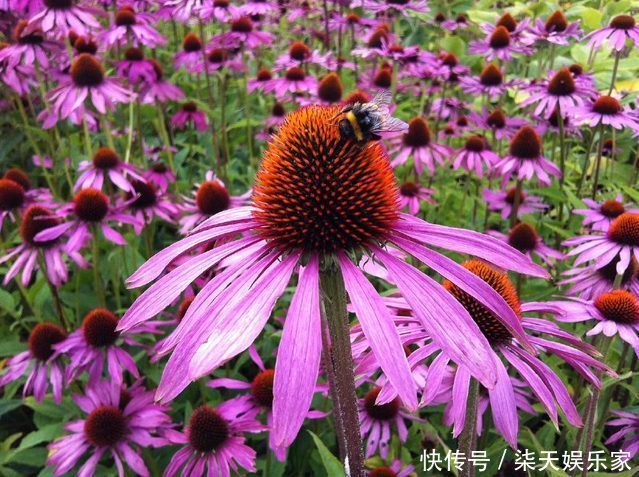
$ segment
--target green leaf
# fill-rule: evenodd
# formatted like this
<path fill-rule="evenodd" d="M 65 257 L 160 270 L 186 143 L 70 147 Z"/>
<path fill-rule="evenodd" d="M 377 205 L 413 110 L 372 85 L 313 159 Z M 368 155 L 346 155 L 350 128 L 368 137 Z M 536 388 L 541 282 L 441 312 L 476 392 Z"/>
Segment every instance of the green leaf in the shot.
<path fill-rule="evenodd" d="M 440 46 L 447 51 L 453 53 L 458 56 L 463 56 L 465 52 L 466 46 L 463 40 L 456 36 L 452 36 L 444 38 L 440 41 Z"/>
<path fill-rule="evenodd" d="M 16 399 L 14 400 L 0 400 L 0 416 L 1 416 L 17 408 L 22 404 L 21 400 Z"/>
<path fill-rule="evenodd" d="M 345 474 L 343 465 L 341 463 L 330 451 L 316 434 L 309 430 L 309 433 L 313 439 L 316 446 L 318 450 L 323 464 L 328 476 L 330 477 L 343 475 Z"/>
<path fill-rule="evenodd" d="M 0 308 L 1 308 L 12 314 L 14 313 L 16 304 L 14 299 L 12 295 L 4 289 L 0 289 Z"/>
<path fill-rule="evenodd" d="M 601 11 L 590 7 L 584 7 L 581 16 L 583 23 L 589 30 L 593 30 L 599 28 L 601 25 L 602 17 L 603 15 Z"/>
<path fill-rule="evenodd" d="M 29 434 L 22 439 L 18 448 L 20 450 L 25 450 L 44 442 L 49 442 L 60 436 L 63 432 L 63 423 L 55 423 L 47 425 L 36 431 Z"/>

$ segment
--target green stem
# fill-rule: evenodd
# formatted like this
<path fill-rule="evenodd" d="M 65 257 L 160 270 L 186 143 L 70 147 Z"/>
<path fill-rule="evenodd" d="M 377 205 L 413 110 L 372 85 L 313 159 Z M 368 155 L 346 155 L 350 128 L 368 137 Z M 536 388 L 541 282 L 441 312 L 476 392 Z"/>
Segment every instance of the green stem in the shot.
<path fill-rule="evenodd" d="M 320 273 L 320 286 L 322 297 L 322 305 L 323 317 L 328 327 L 330 338 L 330 344 L 325 343 L 325 349 L 329 349 L 329 373 L 332 377 L 334 388 L 333 392 L 336 435 L 344 439 L 340 448 L 345 450 L 341 460 L 349 466 L 351 476 L 359 477 L 364 475 L 362 447 L 354 379 L 346 295 L 345 287 L 341 273 L 337 266 L 333 264 L 324 264 L 325 269 Z"/>
<path fill-rule="evenodd" d="M 621 51 L 617 51 L 615 55 L 615 57 L 612 75 L 610 87 L 608 93 L 609 97 L 614 89 L 614 88 L 616 80 L 619 62 L 620 60 Z"/>
<path fill-rule="evenodd" d="M 98 228 L 93 226 L 92 251 L 92 260 L 94 280 L 95 287 L 99 305 L 100 307 L 104 308 L 106 307 L 106 303 L 103 285 L 100 273 L 99 241 L 98 232 Z"/>
<path fill-rule="evenodd" d="M 471 465 L 470 459 L 475 448 L 477 429 L 477 413 L 479 397 L 479 382 L 475 379 L 471 377 L 467 401 L 464 427 L 458 439 L 458 448 L 461 454 L 465 456 L 465 461 L 458 477 L 474 477 L 475 474 L 473 465 Z"/>
<path fill-rule="evenodd" d="M 595 174 L 593 180 L 592 197 L 593 201 L 596 197 L 598 186 L 602 155 L 604 140 L 603 133 L 602 124 L 600 124 L 600 130 L 598 147 L 596 160 L 595 167 Z"/>

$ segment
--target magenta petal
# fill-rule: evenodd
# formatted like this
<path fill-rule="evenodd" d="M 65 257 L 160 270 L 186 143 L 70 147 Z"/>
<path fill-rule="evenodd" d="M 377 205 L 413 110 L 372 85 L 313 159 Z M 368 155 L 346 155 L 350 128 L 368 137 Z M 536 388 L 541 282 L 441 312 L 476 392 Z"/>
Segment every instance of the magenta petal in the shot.
<path fill-rule="evenodd" d="M 322 348 L 319 285 L 319 269 L 317 256 L 313 256 L 306 267 L 301 268 L 297 287 L 289 307 L 279 347 L 275 369 L 273 396 L 273 425 L 274 441 L 277 446 L 288 447 L 296 437 L 308 413 L 315 390 Z"/>
<path fill-rule="evenodd" d="M 502 434 L 507 442 L 515 449 L 517 445 L 518 423 L 517 407 L 512 383 L 507 371 L 500 359 L 496 355 L 495 362 L 498 378 L 494 388 L 488 391 L 490 400 L 494 424 L 498 432 Z"/>
<path fill-rule="evenodd" d="M 546 278 L 550 277 L 548 272 L 534 262 L 528 257 L 503 242 L 488 235 L 473 231 L 428 223 L 416 217 L 401 213 L 401 220 L 395 225 L 395 229 L 420 242 L 465 254 L 474 255 L 507 270 L 513 270 L 521 273 Z"/>
<path fill-rule="evenodd" d="M 397 259 L 380 248 L 376 248 L 374 252 L 387 269 L 416 316 L 420 320 L 431 335 L 435 343 L 455 362 L 466 367 L 486 388 L 493 388 L 496 379 L 494 360 L 496 356 L 485 337 L 462 305 L 441 285 L 414 267 Z"/>
<path fill-rule="evenodd" d="M 397 392 L 402 401 L 409 409 L 413 410 L 417 408 L 417 402 L 415 386 L 404 350 L 399 335 L 389 311 L 376 290 L 359 269 L 341 252 L 338 257 L 347 292 L 363 331 L 378 362 L 384 373 Z"/>
<path fill-rule="evenodd" d="M 517 315 L 501 296 L 487 283 L 454 261 L 438 253 L 394 235 L 392 239 L 394 243 L 418 259 L 483 304 L 492 312 L 494 317 L 525 347 L 536 354 L 534 347 L 529 343 L 528 338 Z"/>
<path fill-rule="evenodd" d="M 232 358 L 249 347 L 257 337 L 264 327 L 277 300 L 284 292 L 299 258 L 299 252 L 290 254 L 285 258 L 272 264 L 258 279 L 253 281 L 246 294 L 235 298 L 219 309 L 219 314 L 208 338 L 197 350 L 189 364 L 189 379 L 194 380 L 206 374 L 227 360 Z"/>

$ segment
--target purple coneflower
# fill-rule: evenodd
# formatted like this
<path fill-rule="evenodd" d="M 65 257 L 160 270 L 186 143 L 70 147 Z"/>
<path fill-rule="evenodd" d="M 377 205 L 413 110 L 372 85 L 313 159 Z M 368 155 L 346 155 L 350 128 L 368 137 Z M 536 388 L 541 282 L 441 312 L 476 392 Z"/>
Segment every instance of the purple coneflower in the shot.
<path fill-rule="evenodd" d="M 163 3 L 163 8 L 166 9 L 167 19 L 173 18 L 186 23 L 193 16 L 199 15 L 207 0 L 165 0 Z"/>
<path fill-rule="evenodd" d="M 272 79 L 273 91 L 279 99 L 284 98 L 292 94 L 301 93 L 313 93 L 317 87 L 317 79 L 305 72 L 303 68 L 297 67 L 290 67 L 285 73 L 283 77 Z"/>
<path fill-rule="evenodd" d="M 49 57 L 59 55 L 62 50 L 61 44 L 55 41 L 47 40 L 40 28 L 29 26 L 27 20 L 19 20 L 16 25 L 13 32 L 15 43 L 9 44 L 0 50 L 0 62 L 7 61 L 10 65 L 15 66 L 20 65 L 31 66 L 37 61 L 38 65 L 45 69 L 49 68 Z"/>
<path fill-rule="evenodd" d="M 508 62 L 512 60 L 513 53 L 528 54 L 531 52 L 530 48 L 520 43 L 516 43 L 512 40 L 510 32 L 505 26 L 497 26 L 485 39 L 471 42 L 467 53 L 482 55 L 488 61 L 499 60 Z"/>
<path fill-rule="evenodd" d="M 202 7 L 199 12 L 199 16 L 205 21 L 209 21 L 214 18 L 216 20 L 222 23 L 228 22 L 232 19 L 241 16 L 240 8 L 231 3 L 230 0 L 213 0 L 211 1 L 207 1 Z"/>
<path fill-rule="evenodd" d="M 140 102 L 144 104 L 150 104 L 163 103 L 169 101 L 176 101 L 182 99 L 184 96 L 182 89 L 175 85 L 164 79 L 164 70 L 160 63 L 154 59 L 149 60 L 153 69 L 154 75 L 149 81 L 148 77 L 140 90 Z"/>
<path fill-rule="evenodd" d="M 378 453 L 383 459 L 387 458 L 389 450 L 392 424 L 396 429 L 400 442 L 405 443 L 408 437 L 408 432 L 406 421 L 424 422 L 422 420 L 404 410 L 400 399 L 396 397 L 385 404 L 377 404 L 377 399 L 383 388 L 376 386 L 366 393 L 365 397 L 358 401 L 362 439 L 366 440 L 365 447 L 365 457 L 369 458 Z"/>
<path fill-rule="evenodd" d="M 492 230 L 486 232 L 495 237 L 497 237 L 507 242 L 512 247 L 532 258 L 532 254 L 536 255 L 547 264 L 553 266 L 553 260 L 559 261 L 563 259 L 564 255 L 560 252 L 546 245 L 533 226 L 525 222 L 519 222 L 509 231 L 508 235 Z"/>
<path fill-rule="evenodd" d="M 287 53 L 281 55 L 275 60 L 274 67 L 274 71 L 284 70 L 293 67 L 300 67 L 313 64 L 319 66 L 326 67 L 326 54 L 322 54 L 317 50 L 312 50 L 304 43 L 300 41 L 294 41 L 291 44 Z"/>
<path fill-rule="evenodd" d="M 639 26 L 637 26 L 636 21 L 631 15 L 624 14 L 615 16 L 606 27 L 598 29 L 586 35 L 583 39 L 588 39 L 587 47 L 598 48 L 606 42 L 608 43 L 609 47 L 618 52 L 624 49 L 627 40 L 630 40 L 635 47 L 639 45 Z"/>
<path fill-rule="evenodd" d="M 542 144 L 538 133 L 532 126 L 522 126 L 511 140 L 508 154 L 495 165 L 495 169 L 501 173 L 502 177 L 502 188 L 506 185 L 512 174 L 520 181 L 525 179 L 530 180 L 535 176 L 539 183 L 547 186 L 551 184 L 551 176 L 560 177 L 561 173 L 560 169 L 553 163 L 542 156 Z"/>
<path fill-rule="evenodd" d="M 99 113 L 104 114 L 108 111 L 114 110 L 117 103 L 128 103 L 134 99 L 135 94 L 121 86 L 118 80 L 106 77 L 104 68 L 97 58 L 87 53 L 82 53 L 72 61 L 69 79 L 48 93 L 48 98 L 51 103 L 52 113 L 59 119 L 65 119 L 84 105 L 86 99 L 90 97 L 93 105 Z"/>
<path fill-rule="evenodd" d="M 143 173 L 143 176 L 146 181 L 155 185 L 165 192 L 168 188 L 169 184 L 175 182 L 176 178 L 174 172 L 165 164 L 161 162 L 154 162 L 147 171 Z"/>
<path fill-rule="evenodd" d="M 563 274 L 566 278 L 557 283 L 560 285 L 570 285 L 570 289 L 566 290 L 566 294 L 579 297 L 586 300 L 591 300 L 604 293 L 619 288 L 629 290 L 635 295 L 639 295 L 639 263 L 633 256 L 629 265 L 618 282 L 616 266 L 619 261 L 619 255 L 607 264 L 602 267 L 598 268 L 594 265 L 578 268 L 567 269 Z"/>
<path fill-rule="evenodd" d="M 101 27 L 100 23 L 93 16 L 102 14 L 102 12 L 96 8 L 77 4 L 81 2 L 74 0 L 43 0 L 40 7 L 41 9 L 34 12 L 29 21 L 29 25 L 36 25 L 40 27 L 44 33 L 53 32 L 60 37 L 67 35 L 72 31 L 79 35 L 87 35 L 91 29 L 99 30 Z"/>
<path fill-rule="evenodd" d="M 569 322 L 582 322 L 596 319 L 597 324 L 586 333 L 589 337 L 602 333 L 609 338 L 617 334 L 620 338 L 631 346 L 637 355 L 639 355 L 639 298 L 630 291 L 618 289 L 603 293 L 594 298 L 589 300 L 574 298 L 570 301 L 558 301 L 552 303 L 565 311 L 565 315 L 556 317 L 558 321 Z"/>
<path fill-rule="evenodd" d="M 408 130 L 402 137 L 402 143 L 391 153 L 395 155 L 391 166 L 395 168 L 404 163 L 411 157 L 413 158 L 414 168 L 418 175 L 421 175 L 425 165 L 432 175 L 435 169 L 435 163 L 443 164 L 452 151 L 446 146 L 433 141 L 432 134 L 426 121 L 420 117 L 416 117 L 409 122 Z"/>
<path fill-rule="evenodd" d="M 127 176 L 129 176 L 135 180 L 143 180 L 142 176 L 136 171 L 134 167 L 121 161 L 119 155 L 114 151 L 107 147 L 101 147 L 95 153 L 91 161 L 82 161 L 77 169 L 82 172 L 76 181 L 74 187 L 74 191 L 88 188 L 101 190 L 103 186 L 106 176 L 111 183 L 120 189 L 126 191 L 132 191 L 133 187 Z"/>
<path fill-rule="evenodd" d="M 67 335 L 63 328 L 55 324 L 45 322 L 37 324 L 30 332 L 28 340 L 28 350 L 18 353 L 6 363 L 6 371 L 0 378 L 0 388 L 21 378 L 25 374 L 29 374 L 23 388 L 23 396 L 25 397 L 32 394 L 37 402 L 42 402 L 49 386 L 51 385 L 54 402 L 61 403 L 63 387 L 66 381 L 64 375 L 64 363 L 61 357 L 55 354 L 54 346 L 66 339 Z"/>
<path fill-rule="evenodd" d="M 259 69 L 256 76 L 248 81 L 247 89 L 249 93 L 256 90 L 260 90 L 266 93 L 272 92 L 275 87 L 273 80 L 273 75 L 271 71 L 267 69 Z"/>
<path fill-rule="evenodd" d="M 493 191 L 489 189 L 484 189 L 483 196 L 489 210 L 500 212 L 503 220 L 507 219 L 511 216 L 515 198 L 516 190 L 516 186 L 509 189 L 498 191 Z M 520 198 L 520 202 L 517 211 L 517 217 L 522 215 L 529 214 L 544 210 L 548 208 L 541 197 L 529 195 L 524 189 L 519 192 Z"/>
<path fill-rule="evenodd" d="M 634 133 L 639 133 L 639 119 L 628 113 L 617 99 L 611 96 L 602 95 L 595 100 L 587 103 L 583 105 L 572 108 L 569 111 L 573 116 L 576 122 L 593 128 L 602 125 L 608 125 L 616 129 L 630 128 Z"/>
<path fill-rule="evenodd" d="M 622 195 L 618 194 L 615 198 L 606 200 L 600 204 L 593 200 L 586 198 L 582 199 L 588 208 L 586 209 L 576 209 L 572 212 L 584 216 L 583 225 L 593 231 L 607 232 L 612 222 L 622 214 L 626 212 L 639 213 L 639 210 L 629 208 L 630 204 L 624 204 L 622 201 Z"/>
<path fill-rule="evenodd" d="M 212 39 L 212 43 L 225 44 L 227 47 L 232 46 L 244 48 L 251 50 L 260 47 L 269 45 L 273 42 L 274 36 L 272 33 L 257 30 L 250 18 L 244 16 L 231 21 L 231 25 L 230 32 L 216 36 Z"/>
<path fill-rule="evenodd" d="M 199 110 L 194 102 L 188 101 L 183 103 L 179 110 L 171 117 L 171 123 L 175 126 L 181 129 L 184 129 L 187 123 L 192 123 L 198 131 L 203 132 L 207 130 L 208 125 L 205 113 Z"/>
<path fill-rule="evenodd" d="M 340 111 L 340 106 L 304 107 L 290 114 L 265 151 L 253 195 L 253 205 L 223 211 L 199 225 L 190 235 L 155 255 L 129 279 L 130 286 L 142 286 L 155 280 L 178 257 L 195 248 L 221 238 L 229 238 L 223 245 L 193 256 L 154 283 L 132 304 L 119 326 L 126 331 L 154 316 L 170 304 L 201 274 L 223 261 L 228 265 L 201 289 L 169 341 L 173 352 L 167 364 L 157 396 L 164 401 L 174 398 L 190 383 L 247 349 L 262 331 L 278 298 L 283 294 L 293 274 L 298 274 L 298 283 L 287 314 L 275 366 L 273 416 L 276 445 L 287 446 L 294 440 L 310 407 L 319 370 L 321 350 L 320 275 L 341 277 L 358 320 L 384 373 L 406 406 L 413 409 L 418 404 L 406 357 L 389 311 L 378 294 L 348 254 L 372 254 L 384 265 L 417 316 L 431 332 L 435 341 L 454 359 L 464 364 L 481 381 L 492 386 L 492 358 L 486 357 L 487 343 L 466 312 L 441 286 L 418 269 L 388 253 L 380 242 L 397 245 L 474 295 L 491 309 L 501 310 L 506 306 L 497 294 L 451 260 L 422 244 L 474 254 L 506 268 L 546 277 L 546 273 L 519 252 L 483 234 L 431 224 L 399 211 L 397 186 L 383 145 L 374 142 L 365 148 L 343 137 L 330 119 Z M 500 314 L 514 330 L 519 326 L 513 313 Z M 447 319 L 455 315 L 454 327 Z"/>
<path fill-rule="evenodd" d="M 548 118 L 558 109 L 562 117 L 566 117 L 568 112 L 574 108 L 582 106 L 585 98 L 589 92 L 580 90 L 574 80 L 572 74 L 568 68 L 562 68 L 551 76 L 550 80 L 535 83 L 529 87 L 531 95 L 520 104 L 523 106 L 535 104 L 534 115 L 547 117 Z"/>
<path fill-rule="evenodd" d="M 633 459 L 639 452 L 639 414 L 626 411 L 610 411 L 617 417 L 606 422 L 606 426 L 616 427 L 620 428 L 606 440 L 605 445 L 620 443 L 620 447 L 623 451 L 628 453 L 628 460 Z"/>
<path fill-rule="evenodd" d="M 623 275 L 630 264 L 632 257 L 639 260 L 639 213 L 624 212 L 612 221 L 605 235 L 588 235 L 575 237 L 564 241 L 563 245 L 575 247 L 566 256 L 577 256 L 574 264 L 575 266 L 592 261 L 597 268 L 601 268 L 619 256 L 616 268 L 619 275 Z"/>
<path fill-rule="evenodd" d="M 28 176 L 21 169 L 13 168 L 6 171 L 4 175 L 0 180 L 0 232 L 6 218 L 14 223 L 16 213 L 21 214 L 31 205 L 36 204 L 49 208 L 56 206 L 50 193 L 47 189 L 41 188 L 33 188 Z"/>
<path fill-rule="evenodd" d="M 227 400 L 214 408 L 206 405 L 196 408 L 191 415 L 189 423 L 184 432 L 172 431 L 167 432 L 167 436 L 171 443 L 183 445 L 173 456 L 164 473 L 164 477 L 172 477 L 178 475 L 192 475 L 229 476 L 231 470 L 238 472 L 240 468 L 248 472 L 256 472 L 255 462 L 256 452 L 246 444 L 245 433 L 256 433 L 265 430 L 256 418 L 259 411 L 251 402 L 248 396 Z"/>
<path fill-rule="evenodd" d="M 491 170 L 496 163 L 500 160 L 499 156 L 490 150 L 490 147 L 487 141 L 483 136 L 475 135 L 471 135 L 466 140 L 464 146 L 454 153 L 451 157 L 455 171 L 461 167 L 472 173 L 474 172 L 479 178 L 483 178 L 483 169 Z"/>
<path fill-rule="evenodd" d="M 534 25 L 529 27 L 528 33 L 533 41 L 544 41 L 563 46 L 568 45 L 570 38 L 577 39 L 581 36 L 582 32 L 578 21 L 570 23 L 562 10 L 556 10 L 544 21 L 541 19 L 537 19 Z"/>
<path fill-rule="evenodd" d="M 468 18 L 465 14 L 460 13 L 456 15 L 454 19 L 446 19 L 440 22 L 441 27 L 450 31 L 453 32 L 459 29 L 467 28 L 470 24 Z"/>
<path fill-rule="evenodd" d="M 366 11 L 379 12 L 387 14 L 391 11 L 396 11 L 406 16 L 410 16 L 409 12 L 424 13 L 428 12 L 429 8 L 426 0 L 362 0 L 362 5 Z"/>
<path fill-rule="evenodd" d="M 123 211 L 123 206 L 116 208 L 111 205 L 109 197 L 97 189 L 86 188 L 77 192 L 71 203 L 58 209 L 56 216 L 64 217 L 74 215 L 74 220 L 69 220 L 38 233 L 34 239 L 38 242 L 47 242 L 58 239 L 65 234 L 67 238 L 67 246 L 74 250 L 80 250 L 92 235 L 91 228 L 95 231 L 99 229 L 107 240 L 117 245 L 126 245 L 127 243 L 123 236 L 109 225 L 108 222 L 124 223 L 134 225 L 138 225 L 134 218 Z"/>
<path fill-rule="evenodd" d="M 418 183 L 412 182 L 404 182 L 399 188 L 400 209 L 407 208 L 409 213 L 416 216 L 419 212 L 421 207 L 421 200 L 432 204 L 436 203 L 432 196 L 434 190 L 425 187 Z"/>
<path fill-rule="evenodd" d="M 469 116 L 473 124 L 479 129 L 491 131 L 497 140 L 510 139 L 520 128 L 526 124 L 525 120 L 518 118 L 512 118 L 505 114 L 503 110 L 498 108 L 494 109 L 489 113 L 484 107 L 481 114 L 472 111 Z"/>
<path fill-rule="evenodd" d="M 174 67 L 178 69 L 183 66 L 188 72 L 197 74 L 202 72 L 204 67 L 202 50 L 204 47 L 200 38 L 197 34 L 191 32 L 186 34 L 182 43 L 182 50 L 176 53 L 174 57 Z"/>
<path fill-rule="evenodd" d="M 491 63 L 485 66 L 478 77 L 472 76 L 465 76 L 460 78 L 460 83 L 467 94 L 481 95 L 485 95 L 491 99 L 498 98 L 509 88 L 517 85 L 521 82 L 516 80 L 508 81 L 504 81 L 504 76 L 502 70 L 496 64 Z"/>
<path fill-rule="evenodd" d="M 145 224 L 150 223 L 156 215 L 168 223 L 174 223 L 174 218 L 180 213 L 175 204 L 167 197 L 166 190 L 158 189 L 154 184 L 144 180 L 137 180 L 132 183 L 133 190 L 129 192 L 128 198 L 124 201 L 131 211 L 135 220 L 134 224 L 134 230 L 136 234 L 140 234 Z"/>
<path fill-rule="evenodd" d="M 136 47 L 130 47 L 124 53 L 124 59 L 117 62 L 116 67 L 119 76 L 127 78 L 130 83 L 135 84 L 140 83 L 141 81 L 152 82 L 156 77 L 156 72 L 153 63 L 149 60 L 145 59 L 143 50 Z"/>
<path fill-rule="evenodd" d="M 229 50 L 221 48 L 213 48 L 208 51 L 206 59 L 206 67 L 209 73 L 212 73 L 224 69 L 236 72 L 243 72 L 245 68 L 241 60 L 235 57 Z"/>
<path fill-rule="evenodd" d="M 486 337 L 491 347 L 498 370 L 498 379 L 495 388 L 486 390 L 480 388 L 480 395 L 489 394 L 484 406 L 490 405 L 495 428 L 512 447 L 516 447 L 519 427 L 517 409 L 520 405 L 517 388 L 523 384 L 529 387 L 547 412 L 554 425 L 558 427 L 558 410 L 563 411 L 569 423 L 581 427 L 581 419 L 568 391 L 558 375 L 535 354 L 542 352 L 554 355 L 573 368 L 589 382 L 598 387 L 602 384 L 590 368 L 609 371 L 607 367 L 594 358 L 598 354 L 595 348 L 559 328 L 555 323 L 542 319 L 523 316 L 523 313 L 561 313 L 560 309 L 551 304 L 541 303 L 520 303 L 515 287 L 506 274 L 478 260 L 472 260 L 462 265 L 489 285 L 500 294 L 519 318 L 525 331 L 524 336 L 532 345 L 532 350 L 523 348 L 519 338 L 515 337 L 496 320 L 497 316 L 451 282 L 445 282 L 446 288 L 468 311 Z M 454 425 L 453 435 L 458 436 L 465 425 L 466 407 L 471 376 L 462 366 L 454 370 L 450 404 L 447 409 L 447 420 Z M 441 379 L 448 373 L 448 358 L 444 352 L 435 358 L 429 369 L 423 401 L 427 404 L 440 393 L 440 386 L 451 386 Z M 507 367 L 515 370 L 521 379 L 509 376 Z M 479 406 L 478 420 L 483 408 Z"/>
<path fill-rule="evenodd" d="M 156 434 L 165 432 L 170 423 L 167 407 L 153 402 L 153 394 L 136 385 L 128 389 L 121 389 L 119 384 L 104 380 L 100 380 L 87 388 L 84 395 L 74 395 L 73 399 L 79 408 L 87 414 L 85 418 L 69 422 L 64 427 L 70 433 L 50 444 L 47 464 L 54 467 L 53 475 L 61 476 L 71 471 L 86 455 L 88 458 L 77 471 L 77 476 L 93 476 L 98 464 L 105 453 L 110 455 L 115 462 L 119 475 L 124 475 L 123 463 L 127 465 L 137 476 L 146 477 L 150 474 L 140 454 L 140 449 L 165 446 L 169 442 Z"/>
<path fill-rule="evenodd" d="M 35 204 L 28 207 L 21 218 L 20 233 L 23 243 L 10 250 L 0 259 L 0 263 L 16 258 L 4 277 L 3 284 L 7 285 L 18 273 L 22 272 L 21 283 L 25 286 L 29 285 L 33 271 L 37 268 L 42 268 L 39 264 L 38 257 L 43 256 L 43 272 L 53 286 L 59 286 L 68 279 L 68 270 L 63 258 L 63 254 L 67 255 L 80 267 L 85 268 L 89 265 L 76 250 L 70 248 L 68 244 L 63 242 L 60 238 L 44 242 L 36 241 L 35 237 L 42 231 L 60 224 L 60 220 L 53 211 L 45 207 Z"/>
<path fill-rule="evenodd" d="M 193 198 L 185 198 L 184 202 L 179 206 L 180 211 L 185 213 L 179 221 L 181 226 L 180 233 L 186 234 L 203 221 L 208 218 L 230 208 L 245 205 L 250 196 L 250 191 L 240 196 L 231 196 L 224 182 L 217 178 L 212 171 L 208 171 L 205 176 L 205 181 L 200 184 L 196 184 L 197 189 L 194 194 Z"/>
<path fill-rule="evenodd" d="M 131 44 L 134 46 L 145 46 L 151 48 L 166 44 L 166 39 L 157 31 L 149 23 L 154 20 L 152 14 L 141 12 L 137 12 L 130 6 L 124 6 L 117 11 L 113 22 L 109 28 L 104 30 L 100 37 L 101 42 L 108 46 Z"/>

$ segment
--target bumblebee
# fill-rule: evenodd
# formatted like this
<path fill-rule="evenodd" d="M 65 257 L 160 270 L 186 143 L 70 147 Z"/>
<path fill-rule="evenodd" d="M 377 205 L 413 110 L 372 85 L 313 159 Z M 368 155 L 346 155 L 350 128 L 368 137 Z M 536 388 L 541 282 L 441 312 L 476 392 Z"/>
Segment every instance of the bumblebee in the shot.
<path fill-rule="evenodd" d="M 372 101 L 365 103 L 357 102 L 344 108 L 335 116 L 331 119 L 335 119 L 343 115 L 345 116 L 339 120 L 338 125 L 341 137 L 345 139 L 351 139 L 363 144 L 372 140 L 378 140 L 385 136 L 405 132 L 408 127 L 407 123 L 399 119 L 390 116 L 389 106 L 391 102 L 391 93 L 388 91 L 382 91 L 375 96 Z"/>

